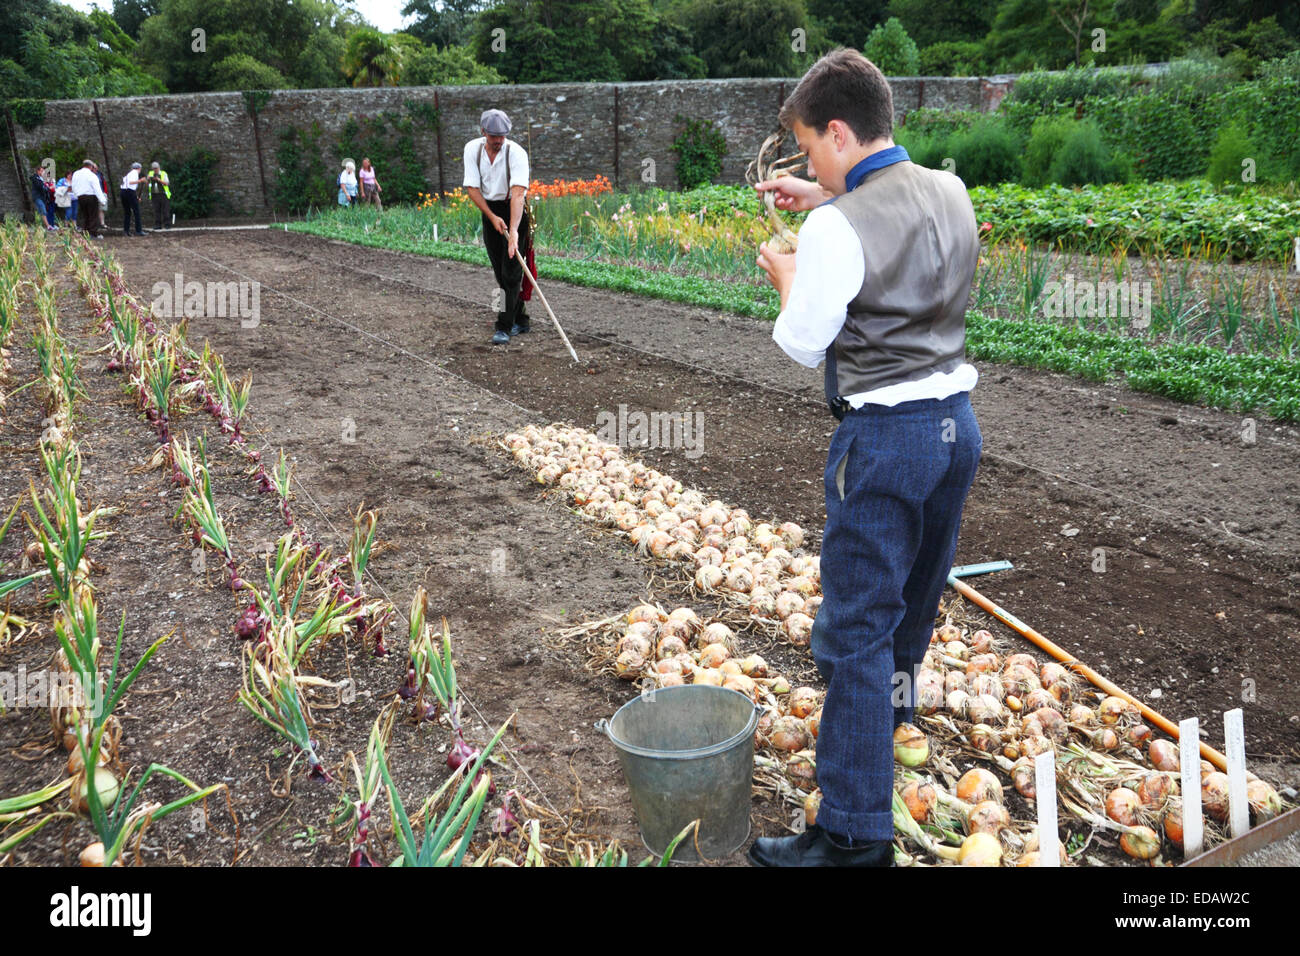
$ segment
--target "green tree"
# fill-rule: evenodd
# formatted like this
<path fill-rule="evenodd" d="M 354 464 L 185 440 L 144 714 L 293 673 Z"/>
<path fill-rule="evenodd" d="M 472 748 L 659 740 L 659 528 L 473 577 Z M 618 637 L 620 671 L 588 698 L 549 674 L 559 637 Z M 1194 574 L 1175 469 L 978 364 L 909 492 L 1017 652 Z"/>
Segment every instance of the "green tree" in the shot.
<path fill-rule="evenodd" d="M 359 26 L 359 14 L 335 0 L 230 0 L 218 4 L 207 0 L 159 0 L 159 12 L 142 23 L 137 54 L 141 63 L 176 93 L 213 90 L 215 66 L 234 54 L 245 54 L 269 66 L 288 79 L 298 74 L 299 60 L 307 53 L 313 62 L 304 69 L 319 77 L 321 44 L 312 42 L 315 35 L 323 31 L 342 36 Z"/>
<path fill-rule="evenodd" d="M 886 19 L 890 0 L 808 0 L 807 7 L 809 15 L 821 25 L 830 43 L 857 49 L 869 32 Z"/>
<path fill-rule="evenodd" d="M 409 60 L 404 85 L 474 85 L 503 83 L 504 79 L 493 67 L 484 65 L 475 60 L 472 50 L 466 46 L 450 46 L 442 49 L 426 47 L 413 54 Z"/>
<path fill-rule="evenodd" d="M 415 17 L 414 21 L 403 30 L 416 37 L 428 46 L 442 48 L 467 44 L 472 36 L 474 18 L 484 6 L 483 0 L 408 0 L 401 12 L 404 17 Z"/>
<path fill-rule="evenodd" d="M 921 49 L 938 43 L 969 42 L 982 40 L 992 24 L 995 7 L 986 0 L 947 0 L 940 2 L 933 0 L 889 0 L 888 15 L 899 19 L 909 35 Z"/>
<path fill-rule="evenodd" d="M 694 0 L 682 12 L 683 23 L 690 29 L 695 39 L 696 51 L 706 64 L 708 76 L 721 78 L 738 77 L 786 77 L 798 75 L 800 62 L 792 45 L 793 30 L 809 30 L 810 22 L 803 0 Z"/>
<path fill-rule="evenodd" d="M 919 65 L 919 50 L 898 18 L 890 17 L 885 24 L 877 26 L 867 38 L 862 48 L 862 53 L 887 75 L 900 76 L 917 76 Z"/>
<path fill-rule="evenodd" d="M 480 13 L 474 21 L 473 47 L 476 61 L 493 67 L 510 82 L 527 83 L 636 80 L 653 78 L 654 66 L 660 55 L 657 48 L 663 37 L 662 22 L 648 0 L 542 0 L 508 0 Z"/>
<path fill-rule="evenodd" d="M 362 27 L 353 31 L 348 37 L 343 60 L 343 73 L 355 87 L 397 86 L 401 81 L 405 58 L 403 46 L 394 35 L 384 34 L 374 28 Z"/>
<path fill-rule="evenodd" d="M 123 32 L 135 40 L 139 40 L 140 28 L 145 20 L 159 12 L 159 5 L 158 0 L 113 0 L 112 17 Z"/>
<path fill-rule="evenodd" d="M 212 74 L 211 89 L 216 90 L 238 91 L 243 90 L 272 90 L 288 88 L 290 84 L 278 70 L 245 53 L 236 53 L 222 59 L 215 67 Z"/>

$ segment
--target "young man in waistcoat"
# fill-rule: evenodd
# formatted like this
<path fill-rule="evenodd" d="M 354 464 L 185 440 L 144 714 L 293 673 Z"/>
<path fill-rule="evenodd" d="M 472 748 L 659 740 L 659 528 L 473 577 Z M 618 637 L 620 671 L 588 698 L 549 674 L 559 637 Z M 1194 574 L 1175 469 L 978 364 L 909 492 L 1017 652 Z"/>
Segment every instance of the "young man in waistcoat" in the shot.
<path fill-rule="evenodd" d="M 954 558 L 962 510 L 979 461 L 983 440 L 968 397 L 978 373 L 965 359 L 965 316 L 980 249 L 976 221 L 966 189 L 956 175 L 915 165 L 892 139 L 893 109 L 890 87 L 878 68 L 855 50 L 838 49 L 815 63 L 780 110 L 780 123 L 794 133 L 816 183 L 787 176 L 757 186 L 776 190 L 779 209 L 809 211 L 794 254 L 782 255 L 760 246 L 759 262 L 780 294 L 781 310 L 772 338 L 792 359 L 810 368 L 825 360 L 828 408 L 840 422 L 831 440 L 823 479 L 827 514 L 821 554 L 822 603 L 813 628 L 811 652 L 828 685 L 816 749 L 817 774 L 823 797 L 815 824 L 796 836 L 758 839 L 750 849 L 750 861 L 763 866 L 892 866 L 893 730 L 912 717 L 916 674 L 929 643 L 939 600 Z"/>
<path fill-rule="evenodd" d="M 480 117 L 481 137 L 467 142 L 464 153 L 464 188 L 482 214 L 484 240 L 497 283 L 503 294 L 503 311 L 498 312 L 492 344 L 506 344 L 512 336 L 530 332 L 530 322 L 523 295 L 524 269 L 516 255 L 516 250 L 527 260 L 530 246 L 530 226 L 526 200 L 530 172 L 527 152 L 521 145 L 506 138 L 512 125 L 507 115 L 499 109 L 488 109 Z"/>

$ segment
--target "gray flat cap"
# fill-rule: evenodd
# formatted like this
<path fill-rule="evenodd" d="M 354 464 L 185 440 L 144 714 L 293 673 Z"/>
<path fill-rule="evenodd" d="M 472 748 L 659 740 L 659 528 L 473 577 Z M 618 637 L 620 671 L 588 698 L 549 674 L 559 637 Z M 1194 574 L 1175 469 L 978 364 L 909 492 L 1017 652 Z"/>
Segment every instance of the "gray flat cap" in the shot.
<path fill-rule="evenodd" d="M 130 165 L 132 169 L 138 169 L 142 168 L 142 164 L 139 162 L 134 162 Z"/>
<path fill-rule="evenodd" d="M 489 109 L 480 116 L 480 128 L 489 135 L 504 135 L 510 132 L 512 125 L 510 120 L 506 113 L 498 109 Z"/>

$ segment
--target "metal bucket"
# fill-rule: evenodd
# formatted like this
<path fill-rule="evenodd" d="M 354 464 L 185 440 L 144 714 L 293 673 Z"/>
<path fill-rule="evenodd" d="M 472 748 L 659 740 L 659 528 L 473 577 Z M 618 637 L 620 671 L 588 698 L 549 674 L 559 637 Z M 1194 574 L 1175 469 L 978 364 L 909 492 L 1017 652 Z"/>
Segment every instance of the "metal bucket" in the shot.
<path fill-rule="evenodd" d="M 607 735 L 617 749 L 645 846 L 656 856 L 662 856 L 670 842 L 692 821 L 699 819 L 697 855 L 694 834 L 689 834 L 674 851 L 673 860 L 698 861 L 700 853 L 707 859 L 726 856 L 743 846 L 749 836 L 755 730 L 762 709 L 740 692 L 709 685 L 682 685 L 647 692 L 621 707 L 609 721 L 599 720 L 594 727 Z"/>

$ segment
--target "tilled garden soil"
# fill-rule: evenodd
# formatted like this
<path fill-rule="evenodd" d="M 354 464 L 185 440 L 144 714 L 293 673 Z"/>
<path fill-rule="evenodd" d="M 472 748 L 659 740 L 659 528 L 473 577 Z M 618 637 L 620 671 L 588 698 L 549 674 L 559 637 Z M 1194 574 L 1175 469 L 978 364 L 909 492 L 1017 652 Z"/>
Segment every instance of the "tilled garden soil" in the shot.
<path fill-rule="evenodd" d="M 190 341 L 210 340 L 234 376 L 250 369 L 256 438 L 294 459 L 302 491 L 294 508 L 313 536 L 341 549 L 358 503 L 379 509 L 384 548 L 372 565 L 387 594 L 404 610 L 416 585 L 428 588 L 432 615 L 446 614 L 464 687 L 487 726 L 517 714 L 500 777 L 565 813 L 580 805 L 595 837 L 638 841 L 613 747 L 591 725 L 610 715 L 634 690 L 584 670 L 580 646 L 557 644 L 557 631 L 624 610 L 652 591 L 651 570 L 620 538 L 589 529 L 484 439 L 529 421 L 564 420 L 593 429 L 601 412 L 703 412 L 703 454 L 668 448 L 632 449 L 661 470 L 763 518 L 822 525 L 822 470 L 833 422 L 820 401 L 820 375 L 789 362 L 770 340 L 770 323 L 598 290 L 545 284 L 582 361 L 574 367 L 535 297 L 533 332 L 506 347 L 489 346 L 491 271 L 272 231 L 187 234 L 107 243 L 147 302 L 154 282 L 260 281 L 260 319 L 192 318 Z M 982 378 L 972 395 L 985 452 L 964 514 L 958 564 L 1008 559 L 1015 569 L 970 580 L 976 588 L 1173 720 L 1200 717 L 1212 745 L 1222 748 L 1221 713 L 1243 706 L 1250 767 L 1278 786 L 1300 783 L 1300 430 L 1259 417 L 1253 443 L 1243 441 L 1243 417 L 1006 366 L 977 363 Z M 188 541 L 167 522 L 179 499 L 160 473 L 140 470 L 154 441 L 112 378 L 87 363 L 86 480 L 91 502 L 126 508 L 91 554 L 106 569 L 95 583 L 109 618 L 128 608 L 128 655 L 178 627 L 128 702 L 140 724 L 126 751 L 133 764 L 156 758 L 207 784 L 226 781 L 241 820 L 237 852 L 229 812 L 213 803 L 209 826 L 173 818 L 149 833 L 160 862 L 344 863 L 346 847 L 324 825 L 337 792 L 297 776 L 287 798 L 277 783 L 289 759 L 236 702 L 240 652 L 231 630 L 240 607 L 195 573 Z M 333 710 L 321 735 L 327 764 L 363 747 L 380 699 L 400 684 L 405 640 L 390 630 L 391 657 L 378 661 L 353 643 L 328 645 L 317 663 L 322 672 L 356 679 L 358 700 Z M 251 567 L 256 547 L 281 532 L 273 506 L 237 473 L 237 455 L 213 452 L 229 473 L 236 554 Z M 438 781 L 444 730 L 401 724 L 394 748 L 402 791 L 422 798 Z M 0 793 L 58 778 L 56 755 L 0 772 Z M 4 723 L 1 745 L 49 738 L 47 718 Z M 47 863 L 62 850 L 57 825 L 24 847 L 20 857 Z M 18 644 L 29 668 L 48 658 L 53 640 Z M 39 422 L 5 439 L 15 449 L 34 444 Z M 787 647 L 757 649 L 800 671 L 797 654 Z M 755 829 L 780 832 L 780 813 L 760 811 Z"/>

